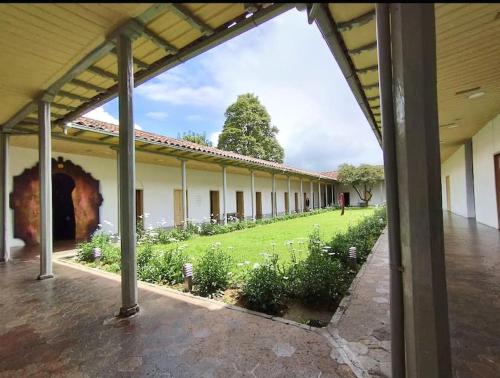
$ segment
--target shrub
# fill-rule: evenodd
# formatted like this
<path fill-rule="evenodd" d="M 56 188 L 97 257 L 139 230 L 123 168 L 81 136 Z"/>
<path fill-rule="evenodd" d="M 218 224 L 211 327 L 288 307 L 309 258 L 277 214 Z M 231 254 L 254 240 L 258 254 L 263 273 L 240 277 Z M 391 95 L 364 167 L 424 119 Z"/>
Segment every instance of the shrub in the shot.
<path fill-rule="evenodd" d="M 386 223 L 386 212 L 384 207 L 376 210 L 373 215 L 367 217 L 357 224 L 353 226 L 350 226 L 346 232 L 334 235 L 330 243 L 330 247 L 335 254 L 335 257 L 345 265 L 347 264 L 348 252 L 349 248 L 353 246 L 356 247 L 357 253 L 357 260 L 358 264 L 363 264 L 378 238 L 385 227 Z"/>
<path fill-rule="evenodd" d="M 188 258 L 184 252 L 182 247 L 174 248 L 176 249 L 153 251 L 152 246 L 147 246 L 138 254 L 138 275 L 139 279 L 148 282 L 174 285 L 183 282 L 182 269 L 183 265 L 188 262 Z"/>
<path fill-rule="evenodd" d="M 280 271 L 278 264 L 278 255 L 273 253 L 270 257 L 266 258 L 266 262 L 261 265 L 256 266 L 249 274 L 248 278 L 242 289 L 242 294 L 247 303 L 248 307 L 252 309 L 270 314 L 277 314 L 283 306 L 282 300 L 285 294 L 285 285 L 284 281 L 287 277 Z"/>
<path fill-rule="evenodd" d="M 230 275 L 231 257 L 222 250 L 219 243 L 215 243 L 201 256 L 194 268 L 194 283 L 196 286 L 197 292 L 202 296 L 211 296 L 227 288 L 229 283 Z"/>
<path fill-rule="evenodd" d="M 102 255 L 106 253 L 106 249 L 112 246 L 110 242 L 110 235 L 104 233 L 98 230 L 91 236 L 90 240 L 82 243 L 78 244 L 77 249 L 77 260 L 80 261 L 90 262 L 94 261 L 94 253 L 93 255 L 94 248 L 100 248 Z"/>
<path fill-rule="evenodd" d="M 298 291 L 294 294 L 307 303 L 334 303 L 340 300 L 349 286 L 351 278 L 348 270 L 337 260 L 332 258 L 322 251 L 311 252 L 306 259 L 299 264 L 296 277 Z"/>

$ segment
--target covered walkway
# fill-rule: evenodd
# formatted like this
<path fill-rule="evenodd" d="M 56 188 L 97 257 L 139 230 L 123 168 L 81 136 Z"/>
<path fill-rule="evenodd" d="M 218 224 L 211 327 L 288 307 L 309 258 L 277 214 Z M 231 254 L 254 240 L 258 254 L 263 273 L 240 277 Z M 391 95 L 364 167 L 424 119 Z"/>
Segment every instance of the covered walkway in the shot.
<path fill-rule="evenodd" d="M 500 232 L 469 219 L 446 212 L 444 218 L 445 250 L 453 376 L 458 377 L 500 377 Z M 385 376 L 390 375 L 390 365 L 389 288 L 389 279 L 387 233 L 380 240 L 364 269 L 353 286 L 353 292 L 341 305 L 345 307 L 343 312 L 337 314 L 328 328 L 329 332 L 343 348 L 354 366 L 369 374 Z"/>
<path fill-rule="evenodd" d="M 214 302 L 140 285 L 141 309 L 139 316 L 118 320 L 112 317 L 120 303 L 120 283 L 116 275 L 86 271 L 59 262 L 56 256 L 54 271 L 57 279 L 40 281 L 35 280 L 39 267 L 39 259 L 14 259 L 8 264 L 0 264 L 0 311 L 2 318 L 0 325 L 0 377 L 43 376 L 119 376 L 218 377 L 347 377 L 354 376 L 347 364 L 339 364 L 331 356 L 332 350 L 326 338 L 310 330 L 227 308 Z"/>

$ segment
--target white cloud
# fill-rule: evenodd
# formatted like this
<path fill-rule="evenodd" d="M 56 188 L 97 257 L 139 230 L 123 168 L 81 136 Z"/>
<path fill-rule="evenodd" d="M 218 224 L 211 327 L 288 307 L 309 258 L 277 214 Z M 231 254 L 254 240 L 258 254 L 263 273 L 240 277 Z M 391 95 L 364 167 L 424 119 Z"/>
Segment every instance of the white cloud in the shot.
<path fill-rule="evenodd" d="M 182 66 L 138 88 L 137 92 L 149 99 L 164 102 L 173 105 L 183 105 L 208 107 L 217 114 L 223 114 L 228 105 L 234 102 L 239 94 L 253 92 L 258 96 L 271 115 L 273 124 L 279 128 L 278 140 L 285 149 L 285 163 L 304 169 L 323 171 L 335 169 L 341 163 L 382 163 L 382 152 L 369 125 L 320 33 L 315 25 L 308 25 L 305 14 L 293 10 L 265 24 L 204 54 L 189 64 L 189 70 Z M 210 138 L 216 146 L 219 132 L 210 133 Z"/>
<path fill-rule="evenodd" d="M 173 105 L 213 106 L 218 103 L 221 99 L 223 95 L 219 88 L 208 85 L 204 85 L 197 83 L 195 79 L 190 77 L 190 75 L 181 75 L 183 70 L 178 70 L 181 74 L 176 74 L 170 73 L 158 77 L 150 82 L 144 84 L 136 89 L 136 92 L 148 99 L 167 103 Z"/>
<path fill-rule="evenodd" d="M 166 120 L 164 119 L 168 118 L 168 114 L 165 112 L 158 111 L 156 112 L 150 112 L 146 113 L 146 116 L 152 119 L 157 120 Z"/>
<path fill-rule="evenodd" d="M 202 120 L 204 118 L 201 115 L 197 114 L 191 114 L 186 117 L 186 120 L 190 122 L 198 122 Z"/>
<path fill-rule="evenodd" d="M 119 123 L 118 119 L 117 119 L 105 110 L 103 106 L 101 106 L 85 114 L 84 117 L 90 118 L 96 120 L 113 124 L 118 125 Z"/>
<path fill-rule="evenodd" d="M 209 135 L 209 139 L 212 143 L 212 145 L 216 147 L 218 143 L 219 134 L 220 136 L 221 132 L 219 131 L 215 132 L 214 132 Z"/>
<path fill-rule="evenodd" d="M 105 110 L 103 106 L 101 106 L 83 115 L 85 117 L 104 122 L 110 123 L 115 125 L 119 125 L 119 120 Z M 135 123 L 134 128 L 139 130 L 143 130 L 143 129 L 139 124 Z"/>

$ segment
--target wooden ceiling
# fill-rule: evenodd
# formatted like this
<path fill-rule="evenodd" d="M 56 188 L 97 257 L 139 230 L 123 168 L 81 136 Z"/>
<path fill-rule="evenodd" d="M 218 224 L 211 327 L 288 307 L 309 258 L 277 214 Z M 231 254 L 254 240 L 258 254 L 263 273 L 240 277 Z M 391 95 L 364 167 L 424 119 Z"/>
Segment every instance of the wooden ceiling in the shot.
<path fill-rule="evenodd" d="M 0 109 L 0 123 L 6 131 L 23 121 L 29 128 L 36 116 L 36 103 L 44 96 L 55 97 L 52 107 L 52 118 L 54 123 L 61 124 L 68 122 L 108 101 L 117 95 L 117 63 L 114 35 L 117 30 L 130 29 L 139 35 L 133 42 L 134 72 L 136 85 L 274 17 L 293 7 L 293 4 L 252 3 L 188 3 L 158 3 L 150 4 L 0 4 L 0 46 L 2 53 L 0 61 L 0 95 L 2 102 Z"/>
<path fill-rule="evenodd" d="M 500 4 L 488 4 L 470 3 L 468 4 L 435 4 L 436 24 L 438 98 L 441 149 L 441 161 L 445 160 L 461 145 L 472 136 L 500 111 L 500 71 L 499 67 L 500 55 Z M 371 113 L 367 118 L 372 117 L 379 133 L 381 126 L 380 118 L 375 19 L 374 4 L 352 4 L 330 3 L 328 9 L 344 44 L 345 53 L 353 63 L 355 71 Z M 470 99 L 469 95 L 484 92 L 483 96 Z"/>

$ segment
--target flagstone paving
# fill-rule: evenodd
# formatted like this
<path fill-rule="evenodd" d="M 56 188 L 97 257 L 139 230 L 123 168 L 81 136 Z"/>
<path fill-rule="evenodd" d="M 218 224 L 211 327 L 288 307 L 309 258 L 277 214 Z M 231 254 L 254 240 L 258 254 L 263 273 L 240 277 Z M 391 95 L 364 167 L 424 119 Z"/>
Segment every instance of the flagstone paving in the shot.
<path fill-rule="evenodd" d="M 139 293 L 141 310 L 138 316 L 119 321 L 112 317 L 120 307 L 120 282 L 104 274 L 83 270 L 58 262 L 54 264 L 55 279 L 40 281 L 35 280 L 39 266 L 39 259 L 14 259 L 0 267 L 0 311 L 2 318 L 0 325 L 0 377 L 49 376 L 125 376 L 210 377 L 354 377 L 348 366 L 333 359 L 331 346 L 323 336 L 310 330 L 225 307 L 221 304 L 210 301 L 140 285 Z"/>

